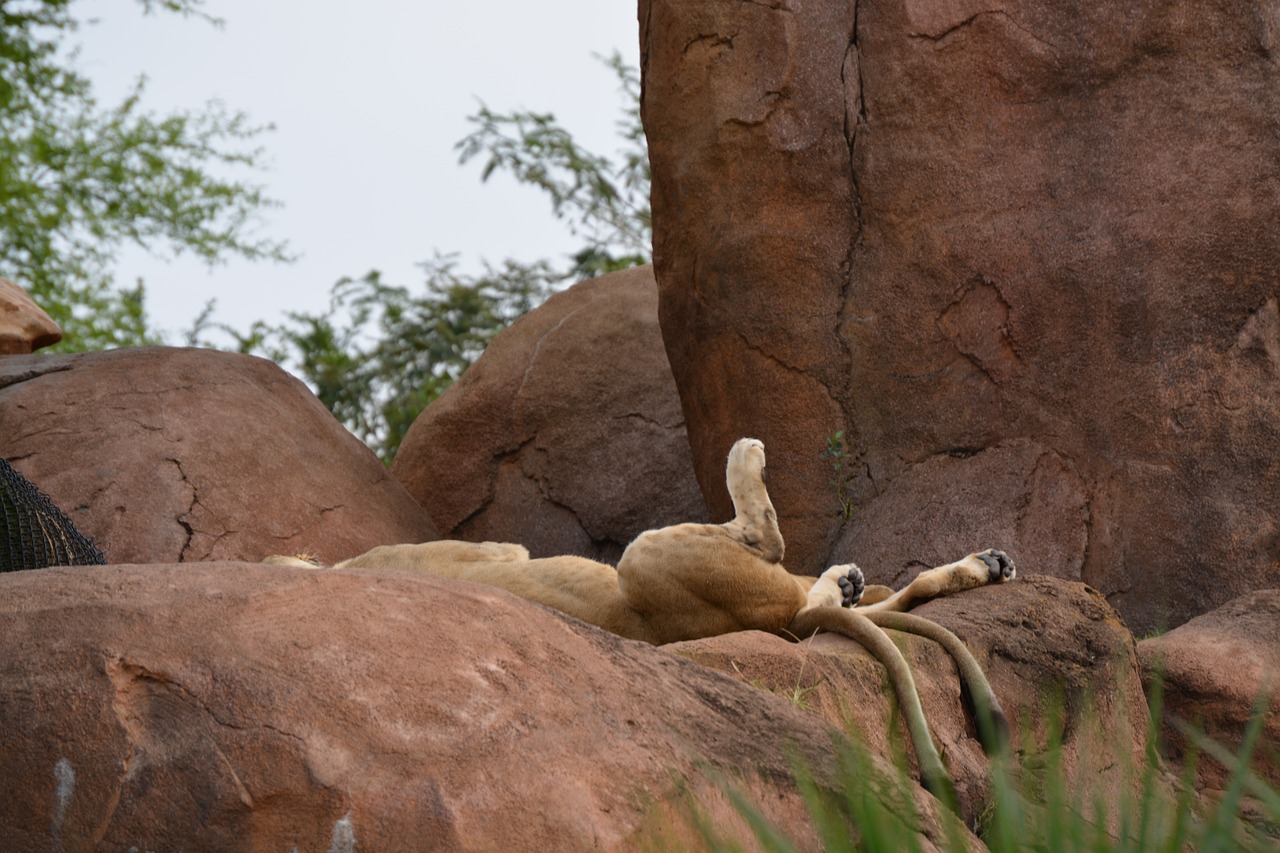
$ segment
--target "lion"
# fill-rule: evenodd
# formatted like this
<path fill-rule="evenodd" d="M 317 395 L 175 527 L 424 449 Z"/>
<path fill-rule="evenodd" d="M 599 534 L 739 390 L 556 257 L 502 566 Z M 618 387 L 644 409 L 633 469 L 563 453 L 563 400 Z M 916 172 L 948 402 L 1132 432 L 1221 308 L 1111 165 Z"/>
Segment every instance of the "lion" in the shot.
<path fill-rule="evenodd" d="M 686 523 L 642 532 L 625 550 L 616 567 L 574 555 L 532 559 L 524 546 L 509 543 L 445 541 L 380 546 L 331 568 L 395 568 L 497 587 L 623 637 L 657 645 L 756 629 L 800 640 L 822 630 L 844 634 L 862 643 L 888 670 L 903 709 L 926 787 L 936 793 L 951 787 L 927 727 L 911 674 L 900 652 L 881 627 L 921 634 L 942 644 L 955 659 L 985 747 L 995 750 L 1007 736 L 1007 721 L 980 667 L 956 636 L 935 623 L 905 612 L 915 605 L 937 597 L 1015 579 L 1016 567 L 1004 551 L 989 549 L 923 572 L 901 590 L 866 585 L 861 571 L 854 563 L 831 566 L 816 578 L 792 575 L 783 567 L 784 543 L 764 480 L 766 460 L 763 442 L 746 437 L 733 444 L 726 464 L 726 481 L 736 516 L 725 524 Z M 310 558 L 272 556 L 263 561 L 272 565 L 320 566 Z"/>

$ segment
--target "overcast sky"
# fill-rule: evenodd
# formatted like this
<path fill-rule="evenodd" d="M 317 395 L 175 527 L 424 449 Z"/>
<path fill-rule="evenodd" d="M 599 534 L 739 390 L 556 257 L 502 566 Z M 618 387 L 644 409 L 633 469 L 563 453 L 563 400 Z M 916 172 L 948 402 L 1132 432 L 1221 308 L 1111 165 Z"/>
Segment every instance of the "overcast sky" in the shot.
<path fill-rule="evenodd" d="M 211 297 L 218 298 L 217 319 L 243 329 L 256 319 L 278 320 L 288 308 L 320 309 L 336 279 L 381 269 L 387 282 L 413 284 L 422 280 L 415 264 L 440 252 L 458 252 L 465 268 L 478 269 L 480 260 L 562 258 L 578 247 L 540 193 L 499 174 L 481 184 L 481 160 L 459 166 L 454 144 L 471 130 L 465 119 L 482 99 L 496 111 L 524 108 L 551 112 L 590 149 L 611 154 L 622 145 L 613 133 L 621 104 L 614 75 L 593 56 L 619 50 L 631 65 L 638 63 L 636 5 L 615 0 L 469 0 L 460 3 L 374 1 L 291 4 L 254 0 L 208 0 L 208 11 L 226 21 L 224 29 L 166 14 L 143 16 L 138 0 L 93 0 L 74 9 L 99 21 L 79 31 L 81 69 L 93 80 L 103 106 L 116 104 L 140 73 L 149 77 L 145 104 L 158 111 L 199 107 L 213 98 L 277 128 L 263 139 L 271 169 L 258 178 L 284 206 L 268 212 L 263 234 L 288 241 L 300 259 L 291 265 L 234 260 L 211 270 L 193 259 L 164 262 L 135 249 L 123 252 L 116 271 L 121 284 L 144 279 L 153 321 L 176 339 Z"/>

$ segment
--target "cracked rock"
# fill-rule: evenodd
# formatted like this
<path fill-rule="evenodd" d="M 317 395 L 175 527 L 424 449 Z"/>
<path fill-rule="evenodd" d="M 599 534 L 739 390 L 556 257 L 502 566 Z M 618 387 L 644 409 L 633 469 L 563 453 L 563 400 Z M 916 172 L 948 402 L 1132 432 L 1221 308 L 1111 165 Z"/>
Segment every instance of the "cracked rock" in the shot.
<path fill-rule="evenodd" d="M 1137 632 L 1173 626 L 1249 591 L 1273 586 L 1280 557 L 1280 278 L 1280 171 L 1280 21 L 1270 0 L 1222 4 L 1078 2 L 1070 6 L 1033 0 L 994 6 L 977 1 L 792 4 L 784 24 L 755 5 L 714 0 L 640 0 L 643 116 L 650 145 L 655 256 L 663 333 L 684 404 L 695 465 L 714 516 L 727 506 L 711 489 L 725 450 L 740 434 L 762 438 L 769 450 L 770 484 L 792 571 L 811 573 L 858 554 L 833 554 L 834 544 L 854 540 L 876 558 L 899 549 L 909 527 L 915 553 L 944 551 L 969 532 L 1000 531 L 1027 537 L 966 547 L 1005 546 L 1028 571 L 1061 572 L 1101 590 Z M 952 465 L 931 466 L 943 479 L 929 482 L 922 462 L 958 451 L 972 453 L 1018 441 L 1040 445 L 1073 468 L 1056 493 L 1027 487 L 1038 469 L 1024 468 L 961 491 Z M 1019 501 L 1036 493 L 1067 513 L 1036 530 Z M 691 40 L 708 33 L 733 34 L 732 50 L 684 52 Z M 820 455 L 838 432 L 846 443 L 839 473 Z M 964 499 L 941 511 L 930 504 L 965 491 Z"/>
<path fill-rule="evenodd" d="M 334 837 L 355 841 L 344 849 L 625 851 L 696 847 L 696 834 L 679 819 L 686 794 L 697 796 L 717 826 L 742 826 L 719 786 L 725 778 L 740 783 L 750 801 L 808 850 L 820 846 L 790 771 L 801 760 L 828 789 L 833 774 L 832 745 L 840 730 L 790 703 L 647 645 L 619 639 L 493 589 L 395 571 L 326 571 L 220 563 L 49 569 L 0 575 L 0 850 L 232 850 L 262 853 L 335 850 Z M 915 790 L 926 815 L 941 807 Z M 928 815 L 927 827 L 940 847 L 941 827 Z"/>
<path fill-rule="evenodd" d="M 195 349 L 145 348 L 65 356 L 13 356 L 0 360 L 0 453 L 70 515 L 75 525 L 99 545 L 109 562 L 168 562 L 228 559 L 259 560 L 268 554 L 308 552 L 330 562 L 353 556 L 377 545 L 437 538 L 429 518 L 367 448 L 345 430 L 302 383 L 267 361 L 253 357 Z"/>

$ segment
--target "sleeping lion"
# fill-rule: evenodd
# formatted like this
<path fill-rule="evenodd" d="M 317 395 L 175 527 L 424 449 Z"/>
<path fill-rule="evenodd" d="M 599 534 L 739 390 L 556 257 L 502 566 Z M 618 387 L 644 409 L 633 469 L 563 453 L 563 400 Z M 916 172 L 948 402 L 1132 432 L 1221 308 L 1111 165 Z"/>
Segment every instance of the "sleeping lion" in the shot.
<path fill-rule="evenodd" d="M 725 524 L 686 523 L 643 532 L 625 549 L 617 567 L 572 555 L 531 560 L 525 547 L 508 543 L 444 541 L 380 546 L 332 567 L 402 569 L 494 586 L 622 636 L 658 645 L 746 630 L 760 630 L 802 640 L 820 630 L 839 632 L 859 641 L 888 668 L 906 718 L 926 786 L 936 792 L 950 786 L 926 727 L 910 672 L 901 654 L 881 627 L 917 633 L 942 643 L 958 664 L 987 748 L 995 747 L 1008 726 L 983 672 L 960 641 L 940 625 L 904 612 L 925 600 L 1015 578 L 1015 565 L 1003 551 L 989 549 L 923 572 L 900 591 L 865 586 L 861 570 L 854 564 L 834 565 L 816 578 L 791 575 L 782 565 L 784 546 L 775 511 L 764 484 L 765 453 L 762 441 L 745 437 L 734 444 L 727 459 L 726 479 L 736 516 Z M 300 557 L 272 556 L 263 561 L 270 564 L 317 567 L 316 562 Z"/>
<path fill-rule="evenodd" d="M 688 523 L 642 532 L 626 549 L 616 567 L 573 555 L 531 560 L 525 547 L 510 543 L 443 541 L 382 546 L 336 564 L 332 568 L 397 568 L 496 586 L 622 636 L 658 645 L 746 630 L 808 635 L 795 620 L 813 608 L 861 606 L 862 612 L 904 611 L 928 599 L 1014 578 L 1015 566 L 1003 552 L 990 549 L 924 572 L 896 594 L 884 587 L 865 588 L 861 570 L 854 564 L 832 566 L 816 578 L 790 574 L 782 565 L 784 546 L 775 511 L 764 483 L 765 453 L 762 441 L 745 437 L 736 442 L 728 456 L 726 478 L 736 517 L 725 525 Z M 296 557 L 271 556 L 264 563 L 315 566 L 313 562 Z"/>

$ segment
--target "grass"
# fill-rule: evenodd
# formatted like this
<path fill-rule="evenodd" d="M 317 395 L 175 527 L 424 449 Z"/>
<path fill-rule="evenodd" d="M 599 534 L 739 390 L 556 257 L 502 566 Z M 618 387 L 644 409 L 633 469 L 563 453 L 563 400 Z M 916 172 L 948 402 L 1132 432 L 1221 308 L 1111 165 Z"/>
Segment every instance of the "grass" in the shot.
<path fill-rule="evenodd" d="M 1124 783 L 1112 799 L 1069 775 L 1063 743 L 1063 713 L 1048 721 L 1049 734 L 1043 747 L 1024 744 L 1017 761 L 1006 754 L 991 763 L 992 795 L 981 815 L 967 828 L 955 814 L 939 805 L 932 820 L 922 819 L 920 794 L 903 755 L 880 761 L 854 739 L 837 746 L 835 777 L 820 785 L 806 767 L 795 767 L 795 780 L 823 849 L 829 853 L 909 853 L 926 849 L 921 826 L 932 825 L 928 844 L 948 852 L 972 850 L 971 829 L 992 853 L 1150 853 L 1274 851 L 1280 848 L 1280 793 L 1249 769 L 1251 758 L 1259 746 L 1267 705 L 1264 697 L 1256 706 L 1239 750 L 1233 753 L 1182 721 L 1170 720 L 1190 745 L 1177 779 L 1167 770 L 1158 752 L 1162 699 L 1159 684 L 1151 695 L 1151 720 L 1144 760 L 1122 767 Z M 709 823 L 694 803 L 689 804 L 690 824 L 707 849 L 716 853 L 749 849 L 791 853 L 805 848 L 768 820 L 736 787 L 725 783 L 724 792 L 751 833 L 748 845 Z M 1202 798 L 1194 789 L 1198 758 L 1205 753 L 1233 771 L 1228 784 L 1217 798 Z M 1253 820 L 1240 817 L 1247 797 Z M 1128 749 L 1115 749 L 1116 756 L 1129 755 Z"/>
<path fill-rule="evenodd" d="M 756 688 L 784 698 L 794 706 L 803 710 L 813 710 L 809 696 L 819 689 L 828 679 L 824 676 L 810 686 L 802 686 L 804 671 L 810 660 L 810 647 L 808 643 L 803 643 L 805 651 L 794 684 L 784 687 L 771 687 L 762 679 L 749 679 L 734 659 L 729 661 L 731 667 L 740 680 Z"/>

